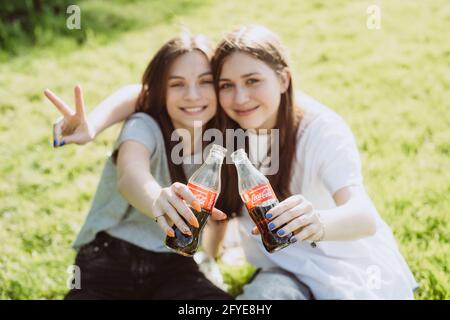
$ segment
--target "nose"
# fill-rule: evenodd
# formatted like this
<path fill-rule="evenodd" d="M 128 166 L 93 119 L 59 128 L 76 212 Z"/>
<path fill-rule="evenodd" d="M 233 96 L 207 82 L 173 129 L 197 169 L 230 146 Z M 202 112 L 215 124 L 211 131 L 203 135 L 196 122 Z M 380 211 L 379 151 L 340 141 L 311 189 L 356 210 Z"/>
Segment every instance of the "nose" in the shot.
<path fill-rule="evenodd" d="M 236 104 L 241 105 L 245 104 L 249 99 L 247 90 L 245 88 L 237 87 L 236 86 L 235 102 Z"/>
<path fill-rule="evenodd" d="M 192 86 L 188 86 L 188 87 L 185 98 L 188 100 L 196 100 L 200 98 L 199 91 L 196 85 L 190 85 Z"/>

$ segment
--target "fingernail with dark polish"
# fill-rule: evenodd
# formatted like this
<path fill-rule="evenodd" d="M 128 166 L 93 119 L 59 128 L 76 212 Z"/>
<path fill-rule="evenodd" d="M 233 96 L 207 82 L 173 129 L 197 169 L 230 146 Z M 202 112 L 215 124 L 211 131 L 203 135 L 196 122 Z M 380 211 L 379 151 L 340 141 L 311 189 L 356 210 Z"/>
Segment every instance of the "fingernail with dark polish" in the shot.
<path fill-rule="evenodd" d="M 53 141 L 53 147 L 56 147 L 57 146 L 57 142 L 55 138 Z"/>
<path fill-rule="evenodd" d="M 65 141 L 63 140 L 62 140 L 59 146 L 61 146 L 65 145 Z"/>
<path fill-rule="evenodd" d="M 272 214 L 270 213 L 266 213 L 266 218 L 268 219 L 272 218 Z"/>
<path fill-rule="evenodd" d="M 285 231 L 282 229 L 281 229 L 277 231 L 277 233 L 280 237 L 281 236 L 285 234 Z"/>
<path fill-rule="evenodd" d="M 270 223 L 268 226 L 269 230 L 272 230 L 276 228 L 274 227 L 276 227 L 274 223 Z"/>
<path fill-rule="evenodd" d="M 291 237 L 289 241 L 291 242 L 289 243 L 293 243 L 297 242 L 297 238 L 295 237 Z"/>

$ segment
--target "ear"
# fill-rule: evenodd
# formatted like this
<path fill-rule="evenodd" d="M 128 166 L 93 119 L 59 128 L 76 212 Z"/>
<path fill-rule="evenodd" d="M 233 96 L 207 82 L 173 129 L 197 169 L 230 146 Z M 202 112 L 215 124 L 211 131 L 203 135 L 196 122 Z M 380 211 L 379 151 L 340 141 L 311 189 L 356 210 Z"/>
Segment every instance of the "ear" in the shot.
<path fill-rule="evenodd" d="M 285 67 L 279 74 L 280 84 L 282 93 L 285 93 L 287 90 L 290 84 L 291 80 L 291 74 L 289 68 Z"/>

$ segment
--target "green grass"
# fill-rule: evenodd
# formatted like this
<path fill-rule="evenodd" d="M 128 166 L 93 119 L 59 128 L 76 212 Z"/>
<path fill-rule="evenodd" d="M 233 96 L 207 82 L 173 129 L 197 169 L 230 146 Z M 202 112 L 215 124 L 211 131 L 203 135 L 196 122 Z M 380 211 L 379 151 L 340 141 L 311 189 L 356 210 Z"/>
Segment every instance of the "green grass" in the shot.
<path fill-rule="evenodd" d="M 382 8 L 382 30 L 367 30 L 366 25 L 366 9 L 373 1 L 252 1 L 187 2 L 139 1 L 110 3 L 102 1 L 81 2 L 82 27 L 86 29 L 86 39 L 80 47 L 75 36 L 47 34 L 37 47 L 19 47 L 17 56 L 1 53 L 0 85 L 0 299 L 59 299 L 66 293 L 67 267 L 73 263 L 74 252 L 69 248 L 86 215 L 99 178 L 103 162 L 119 130 L 118 126 L 105 132 L 95 142 L 83 147 L 68 146 L 56 150 L 52 148 L 51 125 L 59 113 L 43 98 L 42 89 L 49 87 L 69 102 L 73 99 L 73 86 L 78 83 L 84 86 L 86 103 L 90 109 L 105 96 L 124 84 L 138 82 L 151 56 L 160 45 L 185 25 L 195 32 L 204 32 L 215 40 L 238 24 L 252 22 L 262 23 L 280 34 L 290 51 L 296 86 L 333 108 L 345 118 L 354 131 L 362 157 L 366 186 L 381 215 L 394 231 L 401 251 L 421 286 L 416 295 L 417 299 L 450 299 L 450 243 L 448 214 L 450 210 L 450 74 L 449 70 L 450 52 L 450 9 L 445 0 L 417 1 L 376 1 Z M 239 269 L 221 265 L 226 280 L 235 295 L 254 270 L 247 266 Z"/>

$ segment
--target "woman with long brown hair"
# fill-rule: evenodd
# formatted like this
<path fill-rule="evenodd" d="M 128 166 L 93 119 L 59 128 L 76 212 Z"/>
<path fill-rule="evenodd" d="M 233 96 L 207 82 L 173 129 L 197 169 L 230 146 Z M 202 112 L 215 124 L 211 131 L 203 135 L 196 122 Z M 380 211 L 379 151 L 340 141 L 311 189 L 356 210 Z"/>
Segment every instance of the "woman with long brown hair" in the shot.
<path fill-rule="evenodd" d="M 324 299 L 411 299 L 417 284 L 398 249 L 391 231 L 379 215 L 364 188 L 359 155 L 352 132 L 341 117 L 325 106 L 301 93 L 294 97 L 292 78 L 284 48 L 275 34 L 263 26 L 243 26 L 225 37 L 219 44 L 212 61 L 213 72 L 216 82 L 220 105 L 219 112 L 224 120 L 223 128 L 240 128 L 255 132 L 257 140 L 270 140 L 273 135 L 266 135 L 263 131 L 279 130 L 279 140 L 260 145 L 277 146 L 278 154 L 268 147 L 265 152 L 253 152 L 253 144 L 249 144 L 247 151 L 254 154 L 255 164 L 264 174 L 267 163 L 277 162 L 278 173 L 267 176 L 280 202 L 266 213 L 268 228 L 282 237 L 290 237 L 290 246 L 275 253 L 269 254 L 262 245 L 260 237 L 250 236 L 250 230 L 257 231 L 242 205 L 236 189 L 226 189 L 224 195 L 234 212 L 238 213 L 241 242 L 249 261 L 262 269 L 246 287 L 239 298 L 266 299 L 288 298 L 297 299 L 313 298 Z M 237 181 L 235 169 L 228 165 L 226 176 L 230 180 Z M 312 241 L 317 242 L 317 247 L 309 246 Z M 212 255 L 217 250 L 210 248 Z"/>
<path fill-rule="evenodd" d="M 197 167 L 193 162 L 177 164 L 170 160 L 175 143 L 171 138 L 173 132 L 180 128 L 192 133 L 199 122 L 202 130 L 215 125 L 217 104 L 210 65 L 211 48 L 204 37 L 183 33 L 162 46 L 151 61 L 144 73 L 139 93 L 135 86 L 128 86 L 105 102 L 100 109 L 104 111 L 112 105 L 126 106 L 125 111 L 116 116 L 113 112 L 95 113 L 89 121 L 85 113 L 81 87 L 75 89 L 77 111 L 73 112 L 63 101 L 47 90 L 46 95 L 65 116 L 54 126 L 55 146 L 73 142 L 84 143 L 92 139 L 98 131 L 129 113 L 135 112 L 126 122 L 115 144 L 112 156 L 107 159 L 89 214 L 73 246 L 78 251 L 75 263 L 80 269 L 81 288 L 74 288 L 67 294 L 66 299 L 231 299 L 230 295 L 213 285 L 200 271 L 194 259 L 170 252 L 164 245 L 165 236 L 174 236 L 173 223 L 186 234 L 192 233 L 187 223 L 198 228 L 198 220 L 188 207 L 188 203 L 198 211 L 200 204 L 185 184 Z M 182 136 L 183 157 L 193 156 L 197 145 L 200 152 L 203 148 L 202 140 L 195 140 L 195 135 Z M 212 218 L 218 220 L 226 218 L 224 213 L 216 209 L 212 213 Z M 129 92 L 139 96 L 130 98 Z M 66 137 L 61 140 L 59 133 Z"/>

